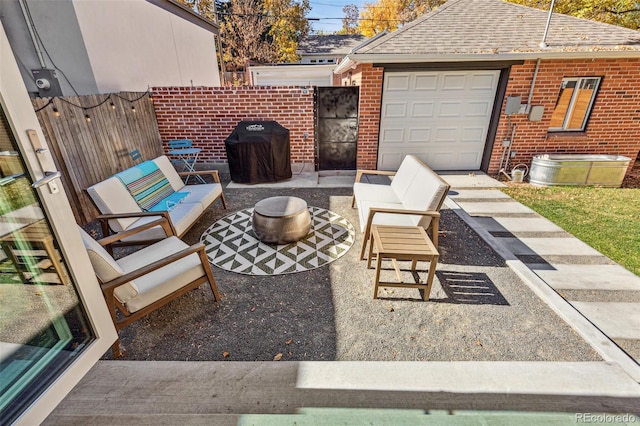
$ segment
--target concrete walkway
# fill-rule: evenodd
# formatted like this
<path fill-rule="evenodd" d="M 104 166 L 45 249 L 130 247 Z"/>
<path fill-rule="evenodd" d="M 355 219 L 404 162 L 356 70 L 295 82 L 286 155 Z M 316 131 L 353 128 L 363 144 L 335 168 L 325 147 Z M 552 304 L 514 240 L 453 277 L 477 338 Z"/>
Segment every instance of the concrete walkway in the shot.
<path fill-rule="evenodd" d="M 566 424 L 579 420 L 575 415 L 535 414 L 530 412 L 600 412 L 640 414 L 640 283 L 638 277 L 498 190 L 503 184 L 481 173 L 442 173 L 443 178 L 453 186 L 445 204 L 470 225 L 506 262 L 525 283 L 602 356 L 603 362 L 226 362 L 162 362 L 100 361 L 51 415 L 44 424 L 152 424 L 389 424 L 385 419 L 407 424 L 484 424 L 491 421 L 524 424 Z M 283 187 L 351 187 L 354 174 L 326 173 L 300 170 L 292 180 L 277 184 Z M 640 418 L 616 419 L 607 423 L 638 422 Z M 460 411 L 456 410 L 500 410 L 500 413 Z M 363 411 L 340 411 L 341 407 L 367 409 Z M 529 414 L 509 413 L 501 410 L 523 410 Z M 331 411 L 303 407 L 335 407 Z M 416 411 L 379 411 L 391 408 Z"/>
<path fill-rule="evenodd" d="M 512 269 L 516 271 L 541 299 L 545 301 L 608 361 L 618 363 L 635 381 L 640 381 L 640 368 L 637 362 L 640 358 L 640 278 L 541 216 L 497 189 L 505 185 L 486 176 L 442 175 L 453 186 L 445 205 L 454 210 L 488 243 L 504 258 Z"/>

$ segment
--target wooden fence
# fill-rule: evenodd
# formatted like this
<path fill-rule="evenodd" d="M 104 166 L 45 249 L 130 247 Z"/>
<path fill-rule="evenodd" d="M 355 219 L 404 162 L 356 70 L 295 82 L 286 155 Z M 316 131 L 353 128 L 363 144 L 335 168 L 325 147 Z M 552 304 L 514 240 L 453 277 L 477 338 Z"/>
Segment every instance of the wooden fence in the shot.
<path fill-rule="evenodd" d="M 78 224 L 85 224 L 93 220 L 98 213 L 86 192 L 86 188 L 133 165 L 133 161 L 128 153 L 137 148 L 141 152 L 143 159 L 150 159 L 161 155 L 163 151 L 152 99 L 148 93 L 123 92 L 110 94 L 91 95 L 78 97 L 33 98 L 33 105 L 57 166 L 62 173 L 62 181 L 68 196 Z"/>

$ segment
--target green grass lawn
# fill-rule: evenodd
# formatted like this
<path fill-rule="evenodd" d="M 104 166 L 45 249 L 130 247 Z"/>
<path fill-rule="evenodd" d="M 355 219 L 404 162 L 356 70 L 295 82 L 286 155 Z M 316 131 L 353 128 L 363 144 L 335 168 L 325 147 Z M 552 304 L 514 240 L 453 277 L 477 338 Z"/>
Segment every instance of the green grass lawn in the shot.
<path fill-rule="evenodd" d="M 519 202 L 531 208 L 603 254 L 636 274 L 640 276 L 640 189 L 601 188 L 595 187 L 536 187 L 524 185 L 517 185 L 502 190 Z"/>

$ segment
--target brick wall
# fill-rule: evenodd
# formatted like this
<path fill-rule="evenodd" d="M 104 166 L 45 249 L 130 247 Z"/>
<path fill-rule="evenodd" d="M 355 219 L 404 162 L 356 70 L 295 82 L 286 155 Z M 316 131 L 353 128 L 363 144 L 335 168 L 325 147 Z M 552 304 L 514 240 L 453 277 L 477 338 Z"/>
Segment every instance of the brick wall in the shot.
<path fill-rule="evenodd" d="M 541 60 L 535 85 L 531 105 L 544 105 L 543 119 L 538 122 L 529 122 L 526 115 L 517 114 L 512 116 L 512 122 L 516 127 L 512 150 L 516 150 L 516 156 L 510 160 L 510 167 L 520 163 L 530 164 L 533 155 L 543 153 L 583 153 L 624 155 L 635 161 L 640 149 L 640 59 L 601 59 L 597 60 Z M 548 132 L 549 124 L 563 77 L 590 77 L 590 76 L 603 77 L 585 132 Z M 523 104 L 527 100 L 535 67 L 535 61 L 527 61 L 522 65 L 513 67 L 511 71 L 506 96 L 521 96 Z M 507 117 L 502 115 L 496 136 L 489 169 L 489 173 L 497 173 L 502 153 L 502 141 L 507 133 Z M 506 99 L 502 106 L 503 113 Z"/>
<path fill-rule="evenodd" d="M 377 161 L 378 139 L 380 116 L 380 110 L 382 99 L 383 75 L 383 68 L 378 67 L 374 67 L 370 64 L 363 64 L 353 71 L 352 75 L 355 80 L 360 82 L 359 115 L 359 128 L 357 154 L 357 169 L 377 169 Z"/>
<path fill-rule="evenodd" d="M 191 139 L 194 145 L 203 149 L 199 158 L 205 163 L 222 163 L 227 161 L 224 141 L 231 133 L 237 124 L 243 120 L 275 120 L 290 131 L 291 154 L 291 163 L 314 163 L 314 113 L 313 90 L 308 90 L 306 95 L 299 86 L 244 86 L 240 87 L 152 87 L 153 98 L 160 135 L 166 150 L 166 141 L 173 139 Z"/>

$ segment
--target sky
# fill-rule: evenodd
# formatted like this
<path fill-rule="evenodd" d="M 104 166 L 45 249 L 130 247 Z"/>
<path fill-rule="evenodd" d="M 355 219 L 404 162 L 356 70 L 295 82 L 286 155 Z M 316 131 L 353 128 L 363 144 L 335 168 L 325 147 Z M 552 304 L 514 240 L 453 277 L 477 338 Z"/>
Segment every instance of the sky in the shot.
<path fill-rule="evenodd" d="M 332 33 L 341 29 L 342 27 L 342 18 L 345 16 L 341 9 L 348 4 L 356 4 L 361 11 L 365 0 L 310 0 L 310 5 L 312 9 L 307 16 L 309 18 L 338 18 L 336 19 L 322 19 L 319 21 L 310 21 L 311 25 L 314 30 L 321 30 L 328 33 Z M 366 1 L 372 3 L 374 0 L 368 0 Z"/>

